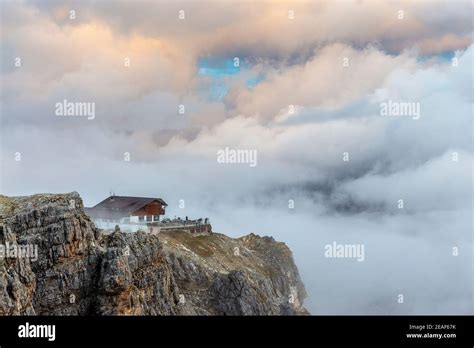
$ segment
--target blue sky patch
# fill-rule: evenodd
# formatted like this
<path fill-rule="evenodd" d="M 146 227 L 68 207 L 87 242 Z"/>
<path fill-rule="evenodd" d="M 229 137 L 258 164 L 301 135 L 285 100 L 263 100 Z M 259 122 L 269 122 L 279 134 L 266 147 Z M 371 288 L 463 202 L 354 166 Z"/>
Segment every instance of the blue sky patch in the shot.
<path fill-rule="evenodd" d="M 250 77 L 245 80 L 245 85 L 248 89 L 252 89 L 263 80 L 263 76 L 259 75 L 254 75 L 246 66 L 245 62 L 241 59 L 237 62 L 235 58 L 219 59 L 201 58 L 198 62 L 198 75 L 211 78 L 212 81 L 208 87 L 208 95 L 211 100 L 216 101 L 222 100 L 228 93 L 230 88 L 227 82 L 231 78 L 245 73 Z"/>

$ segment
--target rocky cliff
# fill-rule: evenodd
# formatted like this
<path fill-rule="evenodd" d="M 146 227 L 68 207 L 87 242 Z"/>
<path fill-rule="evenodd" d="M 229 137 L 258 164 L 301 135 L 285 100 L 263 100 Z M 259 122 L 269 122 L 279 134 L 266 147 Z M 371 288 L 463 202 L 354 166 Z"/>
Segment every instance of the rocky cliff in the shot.
<path fill-rule="evenodd" d="M 82 201 L 78 193 L 60 195 L 44 194 L 25 197 L 0 197 L 0 244 L 3 255 L 0 254 L 0 315 L 294 315 L 307 313 L 302 304 L 305 292 L 290 251 L 286 245 L 268 237 L 260 237 L 253 234 L 235 239 L 219 234 L 192 234 L 184 230 L 162 232 L 158 234 L 121 232 L 107 233 L 97 229 L 84 212 Z"/>

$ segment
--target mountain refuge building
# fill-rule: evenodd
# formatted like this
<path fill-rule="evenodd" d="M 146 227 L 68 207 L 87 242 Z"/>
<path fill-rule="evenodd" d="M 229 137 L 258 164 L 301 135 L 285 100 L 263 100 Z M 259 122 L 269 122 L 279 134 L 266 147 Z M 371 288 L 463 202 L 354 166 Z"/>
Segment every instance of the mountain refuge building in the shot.
<path fill-rule="evenodd" d="M 112 195 L 91 208 L 85 208 L 85 212 L 93 221 L 98 228 L 105 229 L 110 229 L 118 225 L 122 228 L 134 232 L 138 230 L 147 229 L 148 225 L 159 222 L 164 216 L 167 203 L 160 198 L 121 196 Z"/>

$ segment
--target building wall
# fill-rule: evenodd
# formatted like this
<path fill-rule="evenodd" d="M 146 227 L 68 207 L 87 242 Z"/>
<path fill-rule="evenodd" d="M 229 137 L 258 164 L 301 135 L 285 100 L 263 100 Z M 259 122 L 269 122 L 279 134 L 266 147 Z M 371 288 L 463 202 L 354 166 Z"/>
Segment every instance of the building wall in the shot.
<path fill-rule="evenodd" d="M 138 230 L 147 231 L 147 226 L 142 224 L 131 224 L 121 223 L 120 225 L 119 223 L 120 230 L 123 232 L 137 232 Z"/>
<path fill-rule="evenodd" d="M 104 219 L 94 218 L 93 221 L 96 227 L 102 229 L 114 229 L 116 225 L 119 225 L 120 223 L 120 222 L 116 220 L 114 221 L 106 219 Z"/>
<path fill-rule="evenodd" d="M 162 231 L 185 230 L 191 233 L 212 233 L 212 226 L 208 223 L 201 224 L 193 223 L 188 223 L 186 224 L 183 220 L 182 224 L 171 225 L 165 224 L 165 225 L 154 223 L 133 223 L 133 221 L 130 223 L 124 222 L 123 218 L 121 221 L 116 220 L 114 221 L 102 219 L 92 219 L 97 228 L 109 230 L 113 230 L 117 224 L 122 232 L 136 232 L 139 230 L 147 232 L 156 233 Z"/>
<path fill-rule="evenodd" d="M 165 211 L 164 207 L 162 207 L 161 203 L 155 202 L 153 202 L 136 211 L 132 213 L 132 215 L 137 216 L 158 215 L 164 215 Z"/>
<path fill-rule="evenodd" d="M 136 224 L 132 221 L 129 223 L 125 222 L 124 219 L 119 220 L 97 219 L 92 219 L 96 227 L 102 229 L 113 230 L 117 224 L 122 232 L 135 232 L 139 230 L 145 231 L 149 230 L 147 223 L 138 223 L 138 217 L 136 217 Z"/>

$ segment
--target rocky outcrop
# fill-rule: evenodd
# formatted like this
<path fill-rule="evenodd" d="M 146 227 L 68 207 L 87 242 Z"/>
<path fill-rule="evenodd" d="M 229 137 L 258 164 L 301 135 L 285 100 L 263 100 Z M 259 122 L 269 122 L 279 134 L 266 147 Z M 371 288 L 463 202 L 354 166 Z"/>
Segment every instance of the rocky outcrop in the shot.
<path fill-rule="evenodd" d="M 0 197 L 0 245 L 3 252 L 0 256 L 0 315 L 289 315 L 308 314 L 302 306 L 305 291 L 288 246 L 269 237 L 260 237 L 253 234 L 235 239 L 216 233 L 192 234 L 184 229 L 171 230 L 153 234 L 143 232 L 125 233 L 118 231 L 107 233 L 98 229 L 84 213 L 83 204 L 78 193 L 60 195 L 44 194 L 25 197 Z"/>

